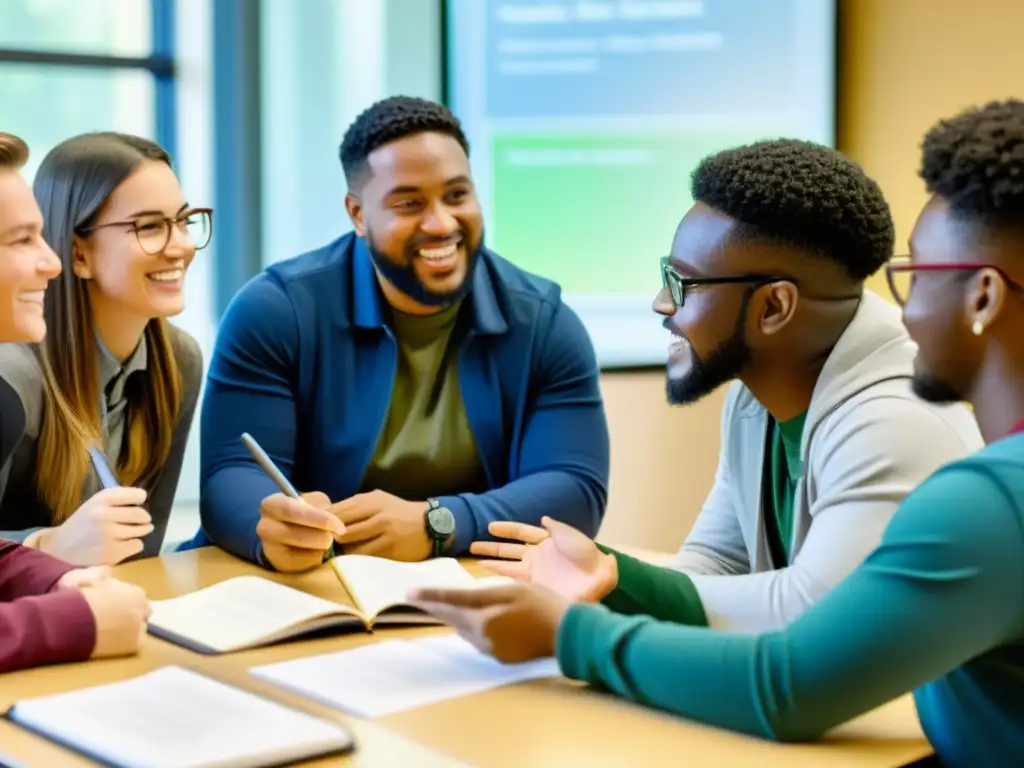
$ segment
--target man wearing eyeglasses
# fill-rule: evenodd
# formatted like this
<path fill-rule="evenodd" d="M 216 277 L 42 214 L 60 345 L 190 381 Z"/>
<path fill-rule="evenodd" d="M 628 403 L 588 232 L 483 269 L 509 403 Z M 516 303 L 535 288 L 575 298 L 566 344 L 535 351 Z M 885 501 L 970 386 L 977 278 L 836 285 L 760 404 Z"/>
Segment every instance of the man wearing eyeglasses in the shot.
<path fill-rule="evenodd" d="M 939 469 L 908 496 L 887 526 L 882 542 L 842 584 L 785 629 L 760 633 L 715 632 L 637 616 L 624 616 L 594 605 L 576 605 L 540 586 L 513 585 L 479 589 L 422 589 L 410 596 L 481 649 L 508 663 L 556 654 L 565 676 L 607 688 L 623 697 L 717 727 L 780 741 L 809 741 L 912 690 L 920 723 L 936 754 L 912 765 L 957 768 L 1019 765 L 1024 751 L 1024 466 L 1024 350 L 1019 337 L 1024 318 L 1021 257 L 1024 251 L 1024 101 L 1011 99 L 972 108 L 937 123 L 922 141 L 921 172 L 929 197 L 910 234 L 911 258 L 888 266 L 907 329 L 920 347 L 914 363 L 914 389 L 927 400 L 964 400 L 972 404 L 987 447 Z M 579 594 L 614 580 L 615 557 L 595 556 L 573 584 Z M 552 535 L 530 551 L 586 553 L 589 539 L 550 522 Z M 554 558 L 529 556 L 520 565 L 549 566 Z M 913 274 L 913 290 L 899 290 L 900 281 Z M 925 452 L 932 434 L 921 434 L 917 441 Z M 653 581 L 662 569 L 647 565 Z M 857 315 L 835 349 L 857 324 Z"/>
<path fill-rule="evenodd" d="M 798 140 L 760 142 L 708 157 L 691 179 L 694 204 L 676 229 L 670 255 L 660 260 L 662 287 L 653 304 L 671 335 L 667 391 L 670 404 L 690 404 L 733 381 L 723 409 L 719 465 L 713 487 L 682 548 L 656 580 L 630 557 L 599 548 L 580 534 L 550 521 L 542 528 L 495 523 L 491 535 L 518 540 L 521 544 L 477 543 L 474 553 L 504 558 L 493 566 L 507 575 L 537 581 L 578 600 L 573 585 L 586 584 L 585 600 L 600 600 L 622 613 L 648 613 L 669 621 L 744 631 L 774 630 L 790 623 L 854 570 L 874 547 L 903 497 L 938 468 L 981 447 L 982 439 L 974 418 L 964 406 L 928 403 L 911 391 L 916 350 L 896 307 L 864 287 L 890 258 L 895 235 L 889 208 L 878 186 L 857 165 L 832 149 Z M 542 544 L 558 556 L 540 558 L 531 545 Z"/>

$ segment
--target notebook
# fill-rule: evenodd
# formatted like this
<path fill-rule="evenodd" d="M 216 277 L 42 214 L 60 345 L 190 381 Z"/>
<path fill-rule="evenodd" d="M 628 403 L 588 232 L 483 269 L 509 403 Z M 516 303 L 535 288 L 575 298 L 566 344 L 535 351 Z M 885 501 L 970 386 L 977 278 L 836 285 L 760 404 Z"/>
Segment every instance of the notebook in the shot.
<path fill-rule="evenodd" d="M 562 676 L 557 661 L 550 658 L 515 664 L 504 664 L 480 651 L 455 634 L 410 640 L 391 639 L 345 651 L 329 653 L 256 667 L 250 670 L 253 675 L 305 697 L 362 717 L 375 718 L 453 698 L 525 681 Z"/>
<path fill-rule="evenodd" d="M 182 667 L 168 666 L 129 680 L 17 702 L 5 716 L 21 726 L 96 761 L 118 768 L 257 768 L 283 765 L 350 750 L 355 746 L 350 732 L 340 725 L 298 711 Z"/>
<path fill-rule="evenodd" d="M 377 625 L 395 624 L 408 625 L 442 623 L 405 602 L 409 589 L 426 586 L 471 587 L 495 581 L 491 579 L 477 581 L 456 559 L 442 558 L 416 563 L 406 563 L 368 556 L 348 555 L 332 559 L 332 567 L 352 599 L 354 606 L 333 602 L 258 576 L 236 577 L 180 597 L 153 602 L 148 627 L 151 634 L 201 653 L 214 654 L 234 652 L 266 645 L 329 629 L 370 631 Z"/>

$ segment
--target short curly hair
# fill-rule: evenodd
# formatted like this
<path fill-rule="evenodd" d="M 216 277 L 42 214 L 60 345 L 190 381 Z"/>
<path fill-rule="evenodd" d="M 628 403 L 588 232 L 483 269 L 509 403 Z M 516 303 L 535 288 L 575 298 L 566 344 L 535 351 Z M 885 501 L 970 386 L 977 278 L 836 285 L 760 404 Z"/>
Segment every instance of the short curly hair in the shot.
<path fill-rule="evenodd" d="M 704 159 L 693 172 L 691 181 L 692 197 L 742 224 L 741 234 L 794 247 L 816 258 L 825 258 L 840 265 L 854 281 L 863 281 L 878 271 L 892 256 L 895 234 L 891 211 L 877 183 L 868 177 L 859 165 L 835 150 L 812 142 L 791 139 L 761 141 L 721 152 Z"/>
<path fill-rule="evenodd" d="M 922 146 L 922 163 L 920 172 L 929 192 L 946 200 L 952 213 L 963 220 L 988 226 L 1009 227 L 1024 230 L 1024 100 L 1007 100 L 989 103 L 982 107 L 969 109 L 950 119 L 940 121 L 925 136 Z"/>
<path fill-rule="evenodd" d="M 358 115 L 345 133 L 339 153 L 344 173 L 349 186 L 356 184 L 366 169 L 368 156 L 376 149 L 390 142 L 415 134 L 427 132 L 437 132 L 453 137 L 469 156 L 469 144 L 459 121 L 447 107 L 436 102 L 420 98 L 404 96 L 395 96 L 378 101 Z"/>

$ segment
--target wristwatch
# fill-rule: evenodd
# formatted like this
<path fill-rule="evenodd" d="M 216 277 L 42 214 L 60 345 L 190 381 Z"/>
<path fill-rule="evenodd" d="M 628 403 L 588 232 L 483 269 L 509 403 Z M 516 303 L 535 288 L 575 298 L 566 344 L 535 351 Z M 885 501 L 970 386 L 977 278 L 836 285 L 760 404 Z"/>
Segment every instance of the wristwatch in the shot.
<path fill-rule="evenodd" d="M 455 519 L 453 513 L 447 508 L 441 505 L 437 498 L 428 498 L 425 513 L 425 524 L 427 533 L 433 544 L 432 557 L 439 557 L 444 554 L 446 546 L 453 536 L 455 529 Z"/>

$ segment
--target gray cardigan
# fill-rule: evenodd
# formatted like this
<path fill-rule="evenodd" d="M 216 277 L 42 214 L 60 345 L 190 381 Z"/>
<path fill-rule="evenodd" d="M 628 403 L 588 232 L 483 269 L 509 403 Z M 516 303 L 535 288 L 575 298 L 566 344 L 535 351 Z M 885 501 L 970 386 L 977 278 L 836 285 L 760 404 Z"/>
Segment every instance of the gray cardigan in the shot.
<path fill-rule="evenodd" d="M 984 443 L 972 412 L 962 404 L 935 405 L 914 395 L 910 386 L 917 347 L 908 335 L 897 308 L 877 295 L 866 291 L 857 313 L 831 353 L 818 378 L 806 417 L 800 452 L 805 474 L 798 481 L 794 504 L 790 564 L 772 563 L 762 506 L 762 481 L 768 412 L 741 383 L 734 383 L 723 406 L 720 457 L 714 485 L 682 548 L 668 566 L 691 574 L 711 627 L 742 632 L 774 631 L 787 626 L 849 575 L 879 543 L 887 524 L 906 495 L 942 466 L 979 450 Z"/>
<path fill-rule="evenodd" d="M 6 432 L 21 426 L 21 435 L 13 454 L 0 469 L 0 538 L 22 541 L 35 531 L 51 525 L 51 512 L 39 499 L 35 482 L 35 469 L 37 444 L 42 418 L 45 393 L 41 369 L 32 346 L 23 344 L 1 344 L 0 349 L 0 377 L 17 393 L 20 403 L 8 402 L 0 416 Z M 159 555 L 172 509 L 203 375 L 202 353 L 196 341 L 180 328 L 169 325 L 171 343 L 182 378 L 182 399 L 179 420 L 175 427 L 169 456 L 162 471 L 151 484 L 145 487 L 148 497 L 145 506 L 151 515 L 154 531 L 143 540 L 144 547 L 138 558 Z M 104 448 L 112 464 L 118 459 L 124 434 L 125 386 L 132 375 L 146 367 L 147 349 L 143 343 L 122 367 L 102 349 L 99 363 L 100 389 L 108 393 L 101 407 L 104 417 L 115 425 Z M 83 502 L 99 488 L 97 479 L 89 475 L 83 491 Z M 20 405 L 21 412 L 5 412 Z"/>

